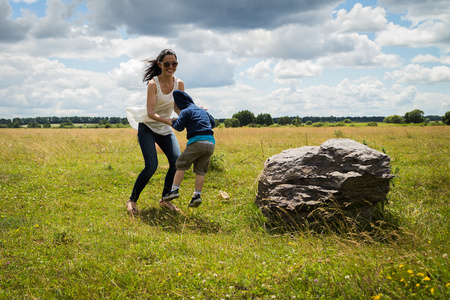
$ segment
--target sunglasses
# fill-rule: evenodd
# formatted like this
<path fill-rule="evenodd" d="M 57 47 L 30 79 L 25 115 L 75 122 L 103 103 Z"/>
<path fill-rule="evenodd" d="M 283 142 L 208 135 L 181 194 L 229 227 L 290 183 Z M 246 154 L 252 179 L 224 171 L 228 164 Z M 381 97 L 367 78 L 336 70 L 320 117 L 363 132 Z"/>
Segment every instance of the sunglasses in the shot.
<path fill-rule="evenodd" d="M 172 64 L 172 67 L 176 68 L 178 64 L 178 62 L 174 61 L 176 62 L 159 62 L 160 64 L 166 68 L 169 68 Z"/>

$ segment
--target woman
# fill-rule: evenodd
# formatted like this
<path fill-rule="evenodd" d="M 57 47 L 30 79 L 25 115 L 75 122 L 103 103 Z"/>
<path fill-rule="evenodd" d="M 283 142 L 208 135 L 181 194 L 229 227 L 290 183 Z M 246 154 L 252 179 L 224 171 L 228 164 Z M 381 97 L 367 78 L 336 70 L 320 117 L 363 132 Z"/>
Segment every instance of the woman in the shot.
<path fill-rule="evenodd" d="M 132 127 L 138 130 L 138 138 L 144 159 L 145 163 L 145 167 L 141 172 L 137 178 L 129 200 L 127 202 L 127 210 L 131 213 L 137 213 L 137 208 L 136 203 L 142 191 L 155 172 L 158 165 L 157 152 L 155 142 L 167 157 L 169 164 L 169 169 L 166 175 L 162 196 L 163 198 L 166 193 L 170 192 L 175 172 L 176 172 L 175 164 L 177 159 L 180 155 L 180 148 L 175 135 L 170 126 L 162 122 L 169 120 L 173 112 L 174 102 L 172 92 L 177 89 L 184 91 L 185 87 L 183 81 L 174 76 L 178 64 L 176 55 L 174 51 L 169 49 L 165 49 L 160 53 L 156 59 L 147 61 L 148 65 L 143 76 L 143 81 L 147 83 L 147 99 L 146 106 L 142 108 L 127 108 L 127 117 L 129 122 Z M 169 201 L 163 201 L 162 198 L 159 202 L 162 207 L 177 211 L 179 209 Z"/>

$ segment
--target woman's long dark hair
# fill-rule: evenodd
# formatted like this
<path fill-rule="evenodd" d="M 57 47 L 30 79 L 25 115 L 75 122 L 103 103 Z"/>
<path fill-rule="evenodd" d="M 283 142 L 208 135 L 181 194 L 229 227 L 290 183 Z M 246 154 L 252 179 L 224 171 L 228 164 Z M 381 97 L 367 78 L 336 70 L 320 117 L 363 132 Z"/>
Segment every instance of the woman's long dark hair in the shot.
<path fill-rule="evenodd" d="M 148 65 L 145 69 L 143 76 L 143 82 L 149 83 L 148 82 L 155 76 L 159 76 L 162 72 L 162 71 L 158 63 L 162 61 L 166 55 L 174 55 L 177 59 L 177 57 L 174 51 L 170 49 L 165 49 L 161 51 L 161 52 L 157 57 L 156 59 L 150 60 L 145 60 L 145 61 Z"/>

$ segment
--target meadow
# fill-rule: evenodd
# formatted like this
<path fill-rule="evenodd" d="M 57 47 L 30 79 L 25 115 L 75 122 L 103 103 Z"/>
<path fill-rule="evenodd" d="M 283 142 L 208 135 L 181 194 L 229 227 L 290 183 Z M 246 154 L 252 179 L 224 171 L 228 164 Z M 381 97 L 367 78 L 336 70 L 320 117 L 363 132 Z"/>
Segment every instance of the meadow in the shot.
<path fill-rule="evenodd" d="M 339 127 L 219 128 L 214 131 L 217 142 L 212 171 L 208 173 L 203 191 L 203 204 L 195 210 L 187 207 L 193 189 L 194 175 L 188 171 L 181 190 L 181 197 L 173 202 L 183 210 L 180 214 L 161 209 L 158 204 L 167 165 L 164 155 L 159 152 L 159 168 L 138 200 L 139 215 L 131 216 L 126 212 L 125 205 L 137 176 L 144 165 L 134 129 L 126 128 L 90 129 L 0 129 L 0 299 L 450 299 L 450 287 L 450 126 L 408 126 L 366 127 Z M 391 156 L 392 173 L 396 175 L 388 195 L 388 202 L 369 226 L 355 228 L 347 224 L 343 228 L 319 233 L 308 228 L 275 227 L 268 224 L 254 203 L 258 177 L 267 158 L 286 149 L 308 145 L 317 146 L 330 138 L 351 138 Z M 182 149 L 186 145 L 185 133 L 176 133 Z M 219 198 L 220 190 L 229 193 L 230 199 Z"/>

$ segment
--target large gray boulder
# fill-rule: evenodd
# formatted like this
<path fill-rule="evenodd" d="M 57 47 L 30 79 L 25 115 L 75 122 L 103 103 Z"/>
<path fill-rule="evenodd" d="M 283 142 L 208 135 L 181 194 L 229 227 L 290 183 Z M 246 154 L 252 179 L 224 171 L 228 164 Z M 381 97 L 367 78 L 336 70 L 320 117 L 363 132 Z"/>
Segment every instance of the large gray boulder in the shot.
<path fill-rule="evenodd" d="M 280 219 L 289 224 L 295 223 L 300 224 L 316 222 L 331 216 L 335 218 L 340 216 L 369 219 L 371 218 L 377 204 L 386 200 L 386 196 L 389 191 L 390 181 L 394 176 L 390 174 L 390 160 L 389 156 L 350 139 L 330 139 L 320 146 L 308 146 L 283 151 L 267 160 L 258 182 L 258 191 L 255 202 L 269 221 Z"/>

